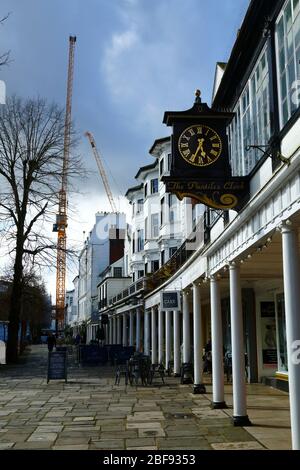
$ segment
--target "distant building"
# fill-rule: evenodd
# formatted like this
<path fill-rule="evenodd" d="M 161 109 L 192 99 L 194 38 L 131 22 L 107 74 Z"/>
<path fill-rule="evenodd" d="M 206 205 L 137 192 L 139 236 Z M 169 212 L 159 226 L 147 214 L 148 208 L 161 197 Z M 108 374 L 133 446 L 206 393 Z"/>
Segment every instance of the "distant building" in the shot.
<path fill-rule="evenodd" d="M 99 281 L 99 274 L 111 264 L 124 256 L 124 241 L 126 225 L 125 213 L 96 213 L 96 221 L 94 226 L 85 242 L 79 256 L 79 275 L 75 278 L 76 288 L 76 294 L 74 297 L 74 301 L 78 307 L 78 311 L 77 320 L 79 324 L 83 322 L 90 322 L 94 316 L 98 316 L 97 289 L 97 285 Z M 78 298 L 77 295 L 77 288 L 78 290 Z"/>

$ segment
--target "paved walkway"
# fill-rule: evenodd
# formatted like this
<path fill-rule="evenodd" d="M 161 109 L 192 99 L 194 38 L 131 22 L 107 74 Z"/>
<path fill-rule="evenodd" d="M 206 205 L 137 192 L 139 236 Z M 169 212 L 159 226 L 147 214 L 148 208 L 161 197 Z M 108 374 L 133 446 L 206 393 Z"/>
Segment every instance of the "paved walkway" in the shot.
<path fill-rule="evenodd" d="M 193 395 L 192 386 L 179 384 L 176 378 L 167 378 L 166 385 L 162 386 L 159 380 L 150 387 L 126 387 L 122 378 L 119 386 L 114 385 L 113 370 L 108 367 L 94 367 L 80 368 L 73 364 L 69 368 L 67 385 L 62 381 L 51 381 L 47 385 L 46 378 L 47 350 L 45 346 L 32 346 L 30 352 L 18 366 L 0 366 L 0 449 L 145 449 L 149 450 L 164 449 L 197 449 L 201 450 L 218 449 L 291 449 L 288 394 L 262 385 L 247 385 L 249 414 L 254 426 L 245 428 L 232 427 L 230 416 L 233 410 L 210 410 L 211 386 L 207 385 L 207 395 Z M 226 403 L 231 404 L 231 385 L 226 385 Z"/>

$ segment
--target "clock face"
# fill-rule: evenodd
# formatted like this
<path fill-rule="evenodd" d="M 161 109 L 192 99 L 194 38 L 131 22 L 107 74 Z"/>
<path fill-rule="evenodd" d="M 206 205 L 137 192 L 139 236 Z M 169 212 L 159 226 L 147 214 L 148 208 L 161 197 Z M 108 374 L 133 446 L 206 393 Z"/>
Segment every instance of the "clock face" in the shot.
<path fill-rule="evenodd" d="M 196 125 L 193 125 L 185 129 L 180 136 L 178 142 L 178 146 L 179 152 L 183 159 L 187 161 L 189 164 L 200 167 L 211 165 L 218 159 L 222 151 L 222 142 L 220 137 L 216 131 L 205 125 L 200 124 Z"/>

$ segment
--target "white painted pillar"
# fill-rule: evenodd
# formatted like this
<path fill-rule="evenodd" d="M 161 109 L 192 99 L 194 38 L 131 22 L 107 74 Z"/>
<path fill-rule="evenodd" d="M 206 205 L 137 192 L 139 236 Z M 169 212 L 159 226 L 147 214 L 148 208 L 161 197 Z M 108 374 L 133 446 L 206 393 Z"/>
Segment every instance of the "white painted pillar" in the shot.
<path fill-rule="evenodd" d="M 164 337 L 164 311 L 162 311 L 159 307 L 158 314 L 158 363 L 161 364 L 163 363 L 163 359 L 164 359 L 163 355 Z"/>
<path fill-rule="evenodd" d="M 179 376 L 180 374 L 180 366 L 181 368 L 180 359 L 180 313 L 178 310 L 174 310 L 176 311 L 173 311 L 173 327 L 174 339 L 173 343 L 174 353 L 174 376 Z"/>
<path fill-rule="evenodd" d="M 117 344 L 117 319 L 115 315 L 113 318 L 113 344 Z"/>
<path fill-rule="evenodd" d="M 211 324 L 212 358 L 212 381 L 213 395 L 212 408 L 219 409 L 227 408 L 224 397 L 224 374 L 223 351 L 223 340 L 222 317 L 221 306 L 220 287 L 220 283 L 217 278 L 213 277 L 210 280 L 210 292 L 211 314 Z"/>
<path fill-rule="evenodd" d="M 147 310 L 145 310 L 144 315 L 144 353 L 145 355 L 149 355 L 150 353 L 150 312 Z"/>
<path fill-rule="evenodd" d="M 139 308 L 137 308 L 136 313 L 136 351 L 140 351 L 141 344 L 141 309 Z"/>
<path fill-rule="evenodd" d="M 113 344 L 113 319 L 111 316 L 109 319 L 109 343 L 110 345 Z"/>
<path fill-rule="evenodd" d="M 157 308 L 153 307 L 151 309 L 151 331 L 152 351 L 152 364 L 157 364 L 157 334 L 156 315 L 156 309 Z"/>
<path fill-rule="evenodd" d="M 190 317 L 188 299 L 188 293 L 185 291 L 183 291 L 183 306 L 182 310 L 183 318 L 183 363 L 189 363 L 190 361 L 190 351 L 191 347 L 190 340 Z"/>
<path fill-rule="evenodd" d="M 118 315 L 117 320 L 117 344 L 122 344 L 122 340 L 121 327 L 121 315 Z"/>
<path fill-rule="evenodd" d="M 251 424 L 247 415 L 246 392 L 245 363 L 244 338 L 242 302 L 240 279 L 240 268 L 234 262 L 230 264 L 229 272 L 230 276 L 230 297 L 231 319 L 231 333 L 232 355 L 232 371 L 233 393 L 233 421 L 235 426 L 245 426 Z"/>
<path fill-rule="evenodd" d="M 286 223 L 282 226 L 282 245 L 283 267 L 285 310 L 287 351 L 288 359 L 289 396 L 290 404 L 291 428 L 292 444 L 293 450 L 300 450 L 300 363 L 299 359 L 300 341 L 300 267 L 298 247 L 298 236 L 297 229 L 295 230 Z"/>
<path fill-rule="evenodd" d="M 123 321 L 122 328 L 122 342 L 124 347 L 126 347 L 128 342 L 127 333 L 127 317 L 126 313 L 123 313 L 122 316 Z"/>
<path fill-rule="evenodd" d="M 165 360 L 165 368 L 168 369 L 169 363 L 171 359 L 171 311 L 165 311 Z"/>
<path fill-rule="evenodd" d="M 134 346 L 134 312 L 132 311 L 130 311 L 130 318 L 129 335 L 129 344 L 130 346 Z"/>
<path fill-rule="evenodd" d="M 193 283 L 193 327 L 194 349 L 194 394 L 199 394 L 206 393 L 205 387 L 203 383 L 203 358 L 202 360 L 203 352 L 202 327 L 201 297 L 201 295 L 199 283 Z"/>

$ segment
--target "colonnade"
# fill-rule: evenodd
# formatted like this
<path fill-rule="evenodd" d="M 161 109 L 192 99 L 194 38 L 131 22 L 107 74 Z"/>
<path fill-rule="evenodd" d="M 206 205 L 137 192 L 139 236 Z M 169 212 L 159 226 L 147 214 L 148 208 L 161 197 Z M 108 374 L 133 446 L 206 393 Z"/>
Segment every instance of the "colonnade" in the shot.
<path fill-rule="evenodd" d="M 152 365 L 162 363 L 167 368 L 172 358 L 174 375 L 179 376 L 182 364 L 193 362 L 194 374 L 194 393 L 206 393 L 203 381 L 203 366 L 202 359 L 203 353 L 202 334 L 201 281 L 195 282 L 182 292 L 182 311 L 163 311 L 156 305 L 144 311 L 140 306 L 116 317 L 112 316 L 109 322 L 109 342 L 119 341 L 124 345 L 135 346 L 136 350 L 151 356 Z M 288 224 L 284 222 L 280 228 L 282 235 L 282 252 L 288 360 L 292 435 L 293 449 L 300 449 L 300 361 L 296 359 L 297 346 L 300 347 L 300 317 L 299 313 L 300 297 L 300 264 L 298 248 L 298 233 Z M 247 414 L 244 336 L 240 267 L 239 262 L 231 261 L 229 267 L 230 311 L 232 369 L 233 423 L 237 426 L 246 426 L 251 424 Z M 223 337 L 220 280 L 217 274 L 209 277 L 210 297 L 212 360 L 212 408 L 219 409 L 227 407 L 224 392 Z M 193 327 L 193 358 L 191 354 L 191 323 Z M 122 324 L 123 328 L 122 340 L 120 340 Z"/>

